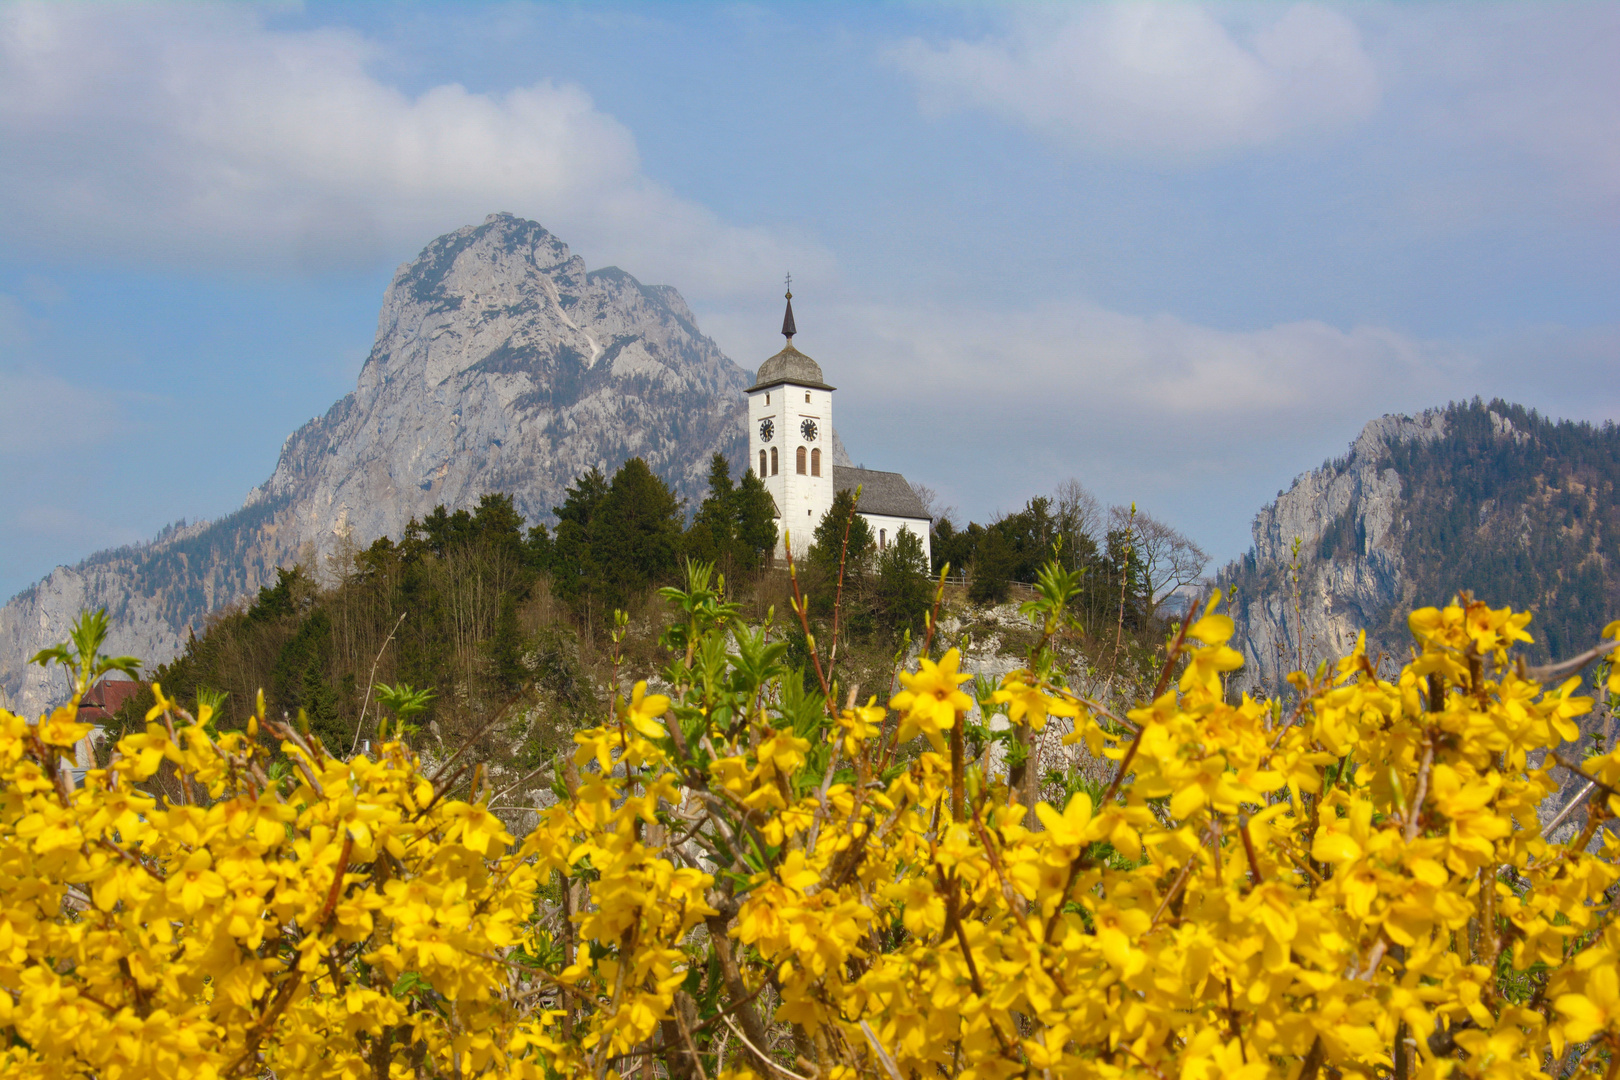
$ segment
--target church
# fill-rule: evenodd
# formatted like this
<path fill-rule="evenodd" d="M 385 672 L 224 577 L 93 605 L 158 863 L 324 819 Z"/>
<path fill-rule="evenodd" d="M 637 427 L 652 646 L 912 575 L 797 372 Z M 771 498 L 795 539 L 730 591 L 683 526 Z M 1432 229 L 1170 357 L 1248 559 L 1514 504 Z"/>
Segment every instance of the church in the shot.
<path fill-rule="evenodd" d="M 930 519 L 919 497 L 900 473 L 856 468 L 835 462 L 832 411 L 833 386 L 826 384 L 820 365 L 792 345 L 796 331 L 789 290 L 782 329 L 787 345 L 761 365 L 749 391 L 750 464 L 775 500 L 778 531 L 777 559 L 784 558 L 791 542 L 794 560 L 803 559 L 815 530 L 839 491 L 861 488 L 857 512 L 868 523 L 879 551 L 886 549 L 904 529 L 920 539 L 925 559 L 931 566 Z"/>

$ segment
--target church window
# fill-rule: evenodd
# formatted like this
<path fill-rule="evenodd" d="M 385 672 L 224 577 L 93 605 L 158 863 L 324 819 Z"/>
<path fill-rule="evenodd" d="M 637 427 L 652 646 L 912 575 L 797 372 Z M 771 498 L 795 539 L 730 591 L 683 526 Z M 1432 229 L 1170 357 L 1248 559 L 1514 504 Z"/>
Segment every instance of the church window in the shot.
<path fill-rule="evenodd" d="M 768 406 L 770 403 L 770 395 L 768 392 L 766 396 L 765 402 Z"/>
<path fill-rule="evenodd" d="M 810 403 L 811 397 L 810 393 L 806 391 L 805 395 L 805 399 L 806 403 Z"/>
<path fill-rule="evenodd" d="M 799 446 L 796 452 L 796 470 L 798 474 L 802 475 L 806 474 L 806 461 L 807 455 L 805 446 Z"/>
<path fill-rule="evenodd" d="M 771 475 L 775 476 L 778 472 L 778 457 L 777 448 L 772 447 L 770 453 Z"/>
<path fill-rule="evenodd" d="M 811 471 L 810 475 L 818 477 L 821 476 L 821 450 L 819 448 L 811 450 Z"/>
<path fill-rule="evenodd" d="M 759 460 L 758 475 L 762 478 L 766 476 L 767 459 L 765 449 L 759 450 Z"/>
<path fill-rule="evenodd" d="M 886 550 L 886 529 L 880 529 L 879 534 L 880 550 Z"/>

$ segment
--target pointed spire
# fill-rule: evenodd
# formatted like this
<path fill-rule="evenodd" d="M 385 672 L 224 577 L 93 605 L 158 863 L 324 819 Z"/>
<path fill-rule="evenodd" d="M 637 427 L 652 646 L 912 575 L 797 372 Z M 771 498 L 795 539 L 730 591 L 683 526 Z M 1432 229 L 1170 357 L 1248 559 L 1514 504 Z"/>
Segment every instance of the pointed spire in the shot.
<path fill-rule="evenodd" d="M 792 295 L 791 290 L 791 274 L 787 276 L 786 308 L 781 333 L 786 337 L 788 345 L 792 345 L 792 338 L 797 333 L 791 304 Z"/>

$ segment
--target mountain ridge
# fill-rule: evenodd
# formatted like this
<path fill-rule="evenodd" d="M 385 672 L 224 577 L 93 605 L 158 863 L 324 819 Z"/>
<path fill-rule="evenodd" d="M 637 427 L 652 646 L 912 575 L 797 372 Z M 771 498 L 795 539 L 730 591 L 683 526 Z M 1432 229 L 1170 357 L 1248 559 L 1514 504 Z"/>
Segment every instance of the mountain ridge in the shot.
<path fill-rule="evenodd" d="M 1403 656 L 1410 639 L 1403 615 L 1410 608 L 1445 604 L 1461 589 L 1493 605 L 1533 611 L 1534 659 L 1568 656 L 1591 645 L 1608 621 L 1620 614 L 1620 510 L 1614 497 L 1620 481 L 1620 433 L 1614 426 L 1552 421 L 1521 405 L 1476 399 L 1408 416 L 1390 414 L 1369 422 L 1343 457 L 1303 473 L 1254 519 L 1252 548 L 1217 575 L 1238 628 L 1233 642 L 1244 653 L 1248 685 L 1277 687 L 1284 672 L 1350 651 L 1362 629 L 1368 633 L 1369 653 Z"/>
<path fill-rule="evenodd" d="M 106 647 L 156 663 L 174 656 L 209 614 L 275 580 L 275 568 L 295 562 L 315 567 L 381 535 L 392 535 L 437 504 L 470 508 L 483 493 L 506 492 L 528 520 L 546 519 L 572 480 L 592 466 L 608 471 L 639 455 L 684 499 L 700 498 L 709 458 L 716 450 L 741 461 L 746 373 L 703 334 L 678 289 L 642 283 L 617 266 L 593 270 L 538 223 L 496 213 L 483 221 L 437 238 L 397 271 L 384 294 L 374 344 L 351 391 L 286 438 L 271 476 L 248 492 L 241 507 L 215 520 L 171 526 L 149 542 L 101 551 L 72 566 L 62 566 L 0 606 L 0 695 L 25 711 L 40 711 L 53 697 L 45 671 L 26 663 L 35 651 L 64 639 L 71 621 L 85 607 L 106 607 L 115 627 Z"/>

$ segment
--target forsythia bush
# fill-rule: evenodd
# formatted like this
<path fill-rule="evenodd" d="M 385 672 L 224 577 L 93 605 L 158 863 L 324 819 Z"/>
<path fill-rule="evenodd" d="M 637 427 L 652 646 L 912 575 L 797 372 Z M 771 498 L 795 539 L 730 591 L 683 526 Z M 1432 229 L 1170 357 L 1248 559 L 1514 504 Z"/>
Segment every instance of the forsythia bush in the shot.
<path fill-rule="evenodd" d="M 968 759 L 962 728 L 972 706 L 955 649 L 936 657 L 931 637 L 887 704 L 840 690 L 818 654 L 809 692 L 767 630 L 745 628 L 700 570 L 673 599 L 667 697 L 639 684 L 558 770 L 559 799 L 520 841 L 508 833 L 455 760 L 430 773 L 399 740 L 348 762 L 260 714 L 248 732 L 221 733 L 159 694 L 147 725 L 74 790 L 61 763 L 84 731 L 71 704 L 34 723 L 0 711 L 0 1069 L 6 1077 L 444 1076 L 744 1078 L 1131 1077 L 1614 1076 L 1620 1057 L 1620 929 L 1615 923 L 1620 754 L 1556 758 L 1590 704 L 1570 681 L 1545 690 L 1513 658 L 1529 617 L 1467 600 L 1411 615 L 1416 657 L 1389 681 L 1361 650 L 1294 682 L 1294 697 L 1266 703 L 1224 693 L 1222 676 L 1240 666 L 1215 603 L 1190 615 L 1171 642 L 1157 695 L 1121 717 L 1069 690 L 1049 648 L 1078 582 L 1051 566 L 1027 611 L 1043 631 L 1027 662 L 981 702 L 1018 730 L 1064 716 L 1095 757 L 1115 762 L 1112 782 L 1054 805 L 1018 806 L 1001 754 Z M 1536 815 L 1559 769 L 1590 790 L 1571 843 L 1549 842 Z M 108 664 L 91 634 L 56 657 L 74 664 L 80 692 Z M 253 727 L 275 734 L 284 758 L 267 756 Z"/>

